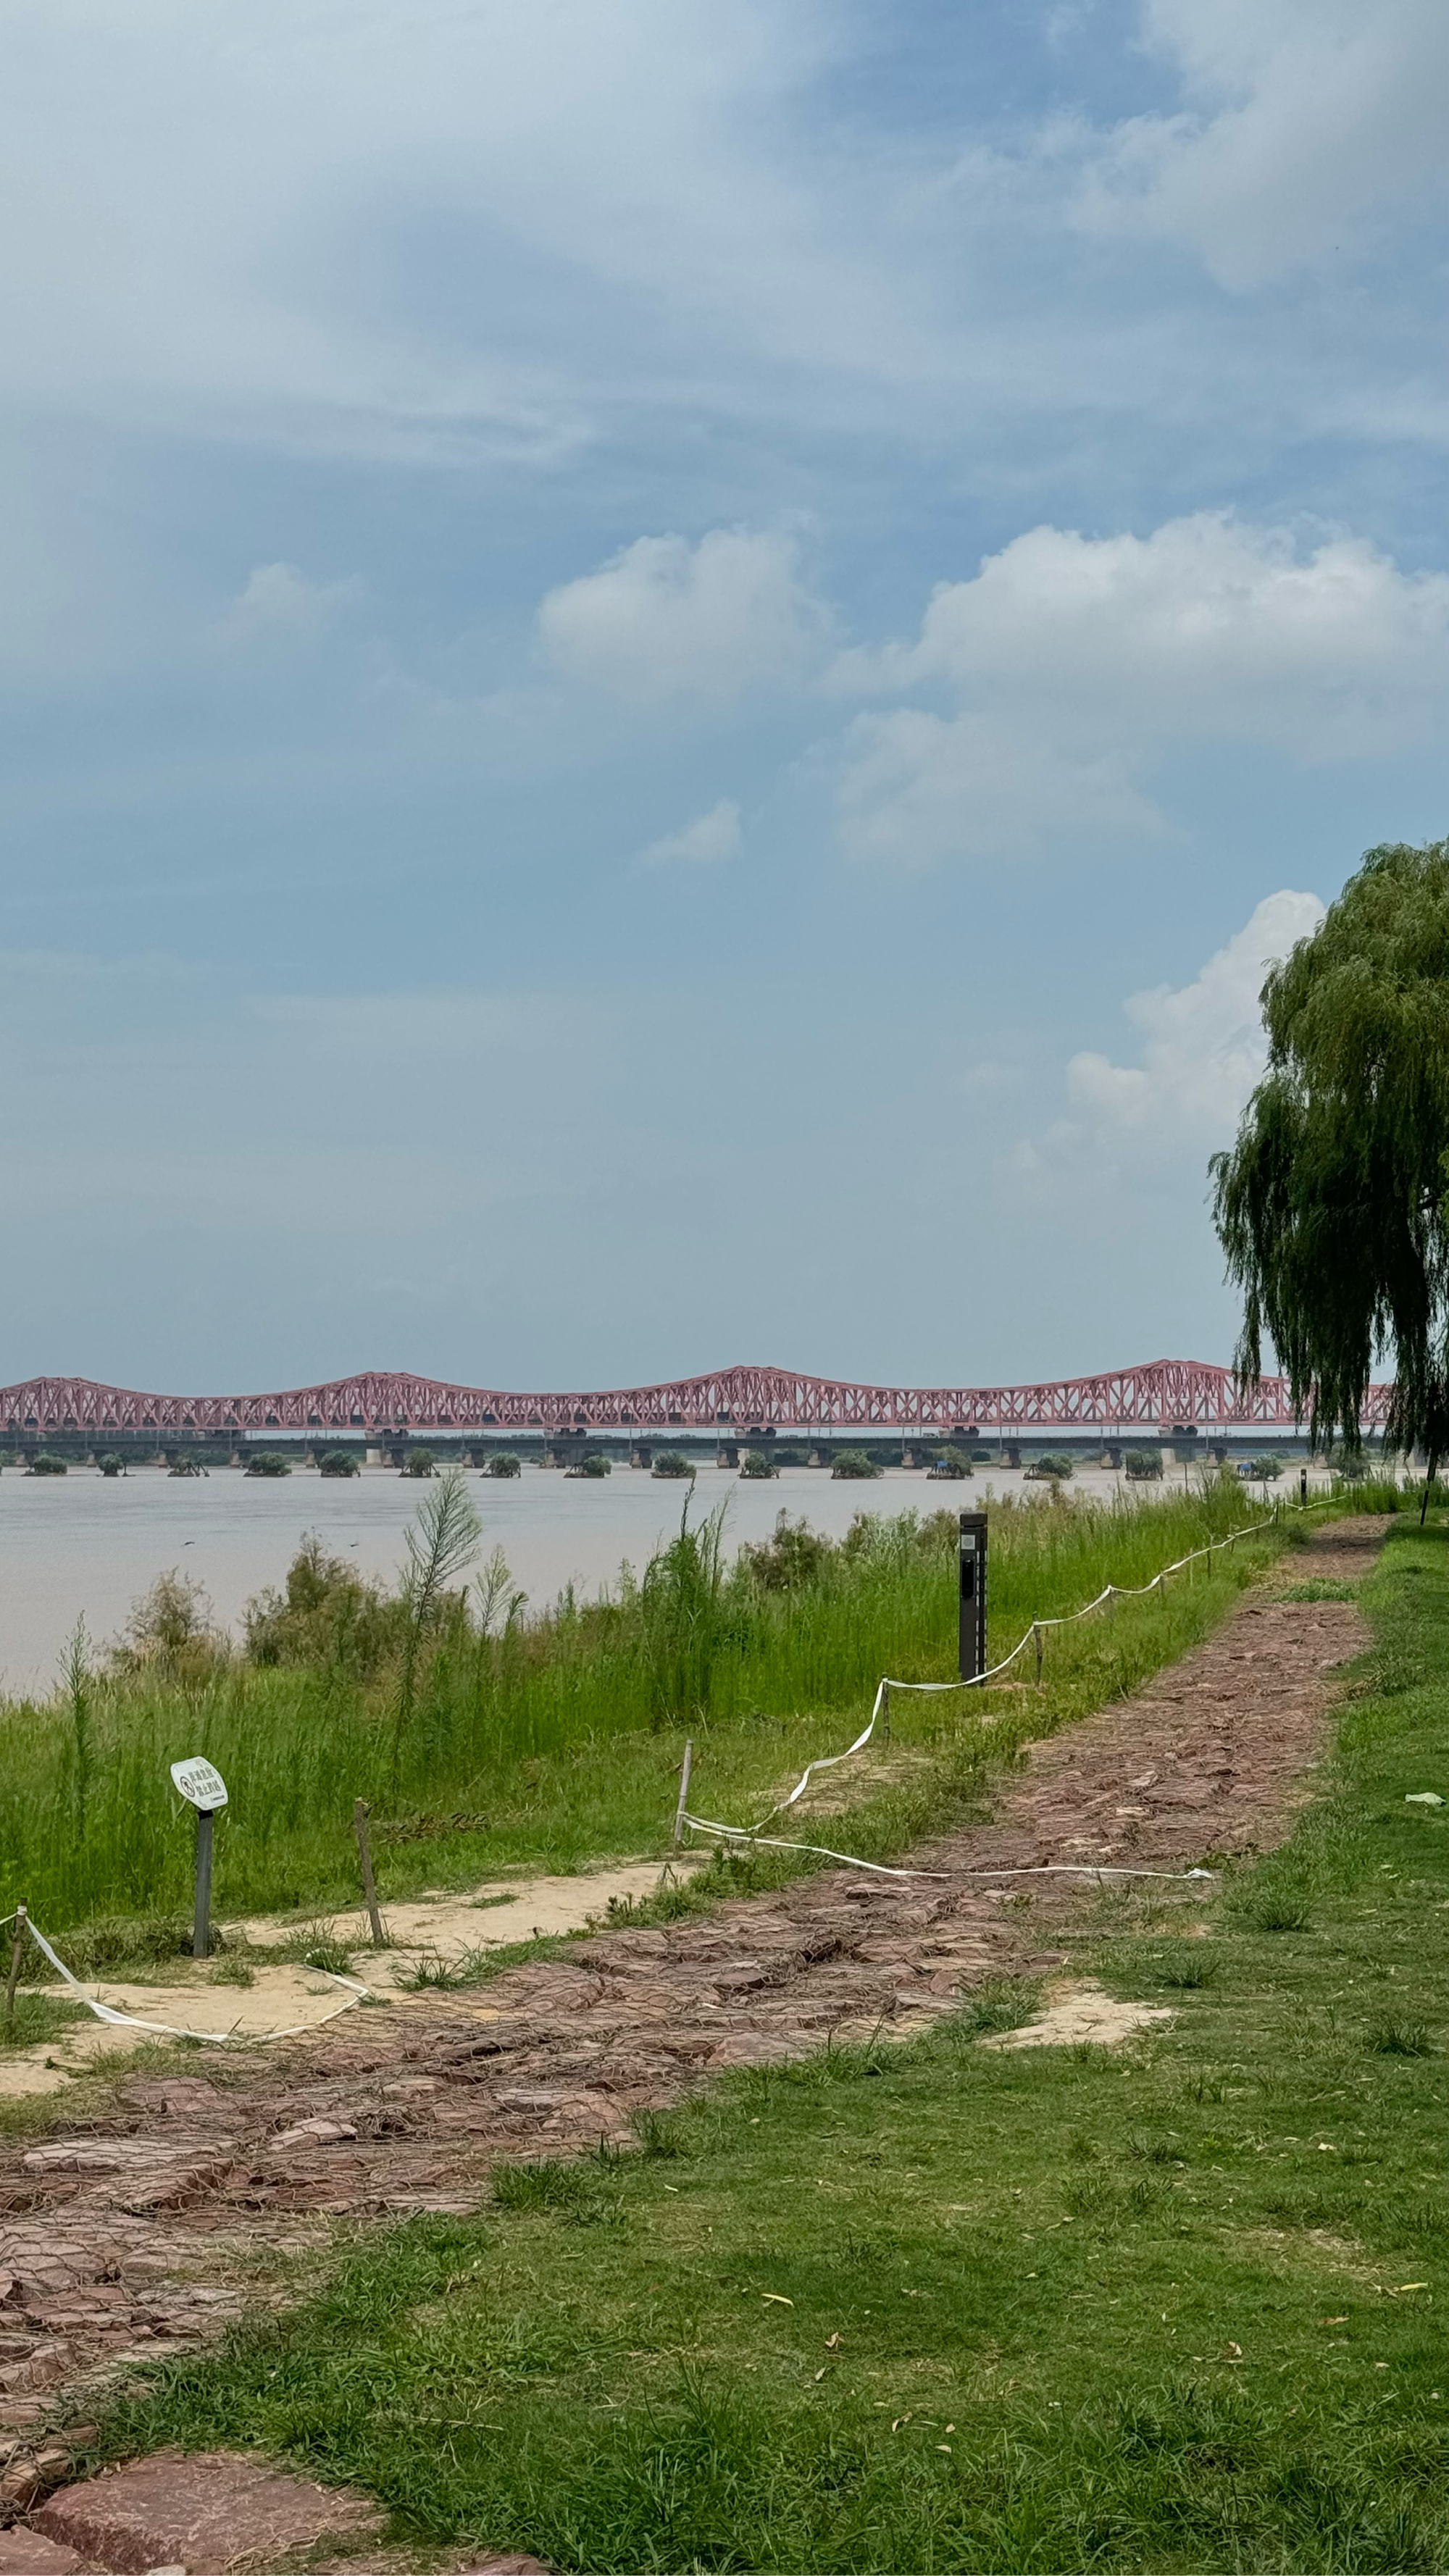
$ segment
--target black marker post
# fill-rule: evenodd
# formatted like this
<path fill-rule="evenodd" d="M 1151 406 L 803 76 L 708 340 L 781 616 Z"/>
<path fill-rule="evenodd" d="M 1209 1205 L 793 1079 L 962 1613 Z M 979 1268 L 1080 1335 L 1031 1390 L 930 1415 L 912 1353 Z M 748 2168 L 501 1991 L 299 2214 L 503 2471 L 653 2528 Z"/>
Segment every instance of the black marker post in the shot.
<path fill-rule="evenodd" d="M 214 1819 L 216 1812 L 228 1804 L 228 1792 L 220 1773 L 202 1756 L 171 1765 L 171 1779 L 179 1795 L 196 1809 L 197 1818 L 193 1957 L 202 1961 L 209 1955 L 209 1945 Z"/>
<path fill-rule="evenodd" d="M 962 1680 L 975 1680 L 986 1668 L 987 1578 L 987 1513 L 982 1510 L 959 1513 L 959 1669 Z"/>

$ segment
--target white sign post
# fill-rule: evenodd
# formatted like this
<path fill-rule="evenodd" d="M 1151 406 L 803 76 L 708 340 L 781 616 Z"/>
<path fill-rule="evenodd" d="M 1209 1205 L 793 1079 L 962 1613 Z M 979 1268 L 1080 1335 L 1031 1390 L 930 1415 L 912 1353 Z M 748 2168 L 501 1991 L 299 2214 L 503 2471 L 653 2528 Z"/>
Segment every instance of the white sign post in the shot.
<path fill-rule="evenodd" d="M 171 1779 L 178 1793 L 197 1810 L 197 1824 L 193 1956 L 200 1961 L 208 1957 L 214 1813 L 228 1804 L 228 1792 L 219 1771 L 202 1756 L 171 1764 Z"/>

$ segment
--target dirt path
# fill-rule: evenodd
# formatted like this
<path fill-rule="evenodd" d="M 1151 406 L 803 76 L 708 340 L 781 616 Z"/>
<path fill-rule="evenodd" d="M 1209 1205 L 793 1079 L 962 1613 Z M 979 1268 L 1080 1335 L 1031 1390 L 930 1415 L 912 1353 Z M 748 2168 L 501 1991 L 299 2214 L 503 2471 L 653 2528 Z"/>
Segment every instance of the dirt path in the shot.
<path fill-rule="evenodd" d="M 475 2209 L 497 2157 L 564 2152 L 628 2133 L 632 2112 L 673 2102 L 713 2070 L 797 2055 L 838 2032 L 918 2029 L 985 1978 L 1061 1967 L 1082 1883 L 1047 1877 L 1021 1889 L 884 1880 L 838 1871 L 659 1930 L 623 1930 L 578 1941 L 565 1958 L 509 1970 L 470 2001 L 437 1997 L 355 2012 L 307 2043 L 120 2085 L 105 2124 L 59 2121 L 47 2141 L 0 2157 L 0 2430 L 21 2434 L 99 2368 L 208 2342 L 240 2307 L 247 2249 L 314 2244 L 331 2217 Z M 1245 1599 L 1219 1633 L 1140 1692 L 1034 1748 L 997 1796 L 995 1816 L 914 1855 L 931 1868 L 989 1868 L 1100 1859 L 1171 1871 L 1282 1839 L 1323 1736 L 1334 1668 L 1362 1649 L 1367 1633 L 1351 1601 L 1275 1602 L 1294 1571 L 1354 1579 L 1366 1571 L 1387 1523 L 1338 1521 Z M 1165 1888 L 1164 1898 L 1201 1902 L 1190 1890 Z"/>

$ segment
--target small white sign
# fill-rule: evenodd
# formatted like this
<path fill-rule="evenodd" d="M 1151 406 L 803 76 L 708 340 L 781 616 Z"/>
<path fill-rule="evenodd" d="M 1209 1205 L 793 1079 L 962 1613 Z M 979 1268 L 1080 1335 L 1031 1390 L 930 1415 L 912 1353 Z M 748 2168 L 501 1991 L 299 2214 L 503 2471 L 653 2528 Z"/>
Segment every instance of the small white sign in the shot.
<path fill-rule="evenodd" d="M 228 1805 L 228 1793 L 221 1775 L 209 1761 L 201 1756 L 170 1765 L 170 1774 L 174 1787 L 183 1798 L 200 1810 L 213 1811 Z"/>

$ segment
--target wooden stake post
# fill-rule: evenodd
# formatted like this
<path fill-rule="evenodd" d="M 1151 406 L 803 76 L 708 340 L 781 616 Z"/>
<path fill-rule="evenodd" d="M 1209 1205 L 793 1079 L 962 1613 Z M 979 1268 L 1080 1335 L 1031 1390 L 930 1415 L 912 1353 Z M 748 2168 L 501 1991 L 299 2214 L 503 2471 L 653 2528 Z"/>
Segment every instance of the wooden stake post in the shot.
<path fill-rule="evenodd" d="M 380 1949 L 387 1946 L 387 1938 L 380 1913 L 367 1833 L 368 1803 L 359 1797 L 354 1801 L 353 1820 L 359 1855 L 360 1869 L 365 1903 L 369 1917 L 374 1947 Z"/>
<path fill-rule="evenodd" d="M 673 1847 L 678 1850 L 682 1840 L 692 1764 L 692 1739 L 686 1739 L 680 1771 L 680 1785 L 673 1831 Z"/>
<path fill-rule="evenodd" d="M 15 1998 L 23 1953 L 28 1931 L 27 1907 L 22 1903 L 16 1908 L 13 1946 L 6 1992 L 5 2015 L 5 2034 L 8 2041 L 13 2035 Z"/>

